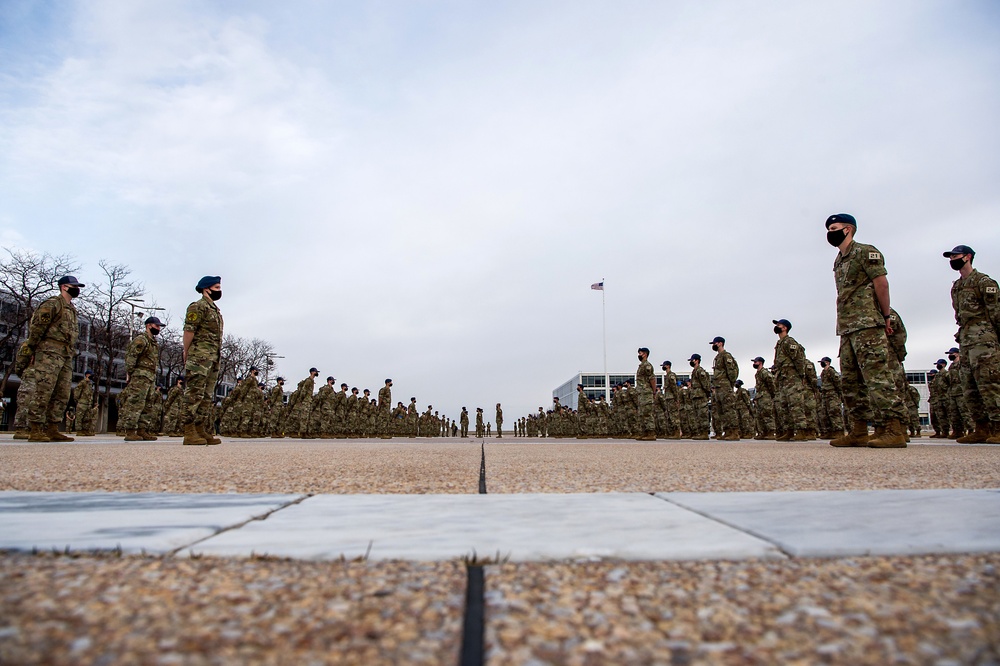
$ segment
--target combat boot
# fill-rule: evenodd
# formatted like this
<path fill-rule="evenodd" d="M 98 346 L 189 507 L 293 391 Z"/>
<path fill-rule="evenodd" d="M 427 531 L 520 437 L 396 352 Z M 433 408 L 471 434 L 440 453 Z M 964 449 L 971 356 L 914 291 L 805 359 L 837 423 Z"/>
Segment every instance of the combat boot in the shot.
<path fill-rule="evenodd" d="M 964 429 L 953 429 L 951 434 L 946 438 L 957 440 L 966 435 Z"/>
<path fill-rule="evenodd" d="M 194 424 L 188 424 L 184 426 L 184 434 L 183 445 L 207 445 L 208 442 L 201 436 Z"/>
<path fill-rule="evenodd" d="M 780 441 L 784 442 L 787 441 L 791 441 L 794 433 L 794 431 L 788 430 L 779 434 L 775 436 L 775 441 Z"/>
<path fill-rule="evenodd" d="M 48 435 L 46 430 L 42 424 L 31 423 L 28 439 L 29 442 L 48 442 L 52 441 Z"/>
<path fill-rule="evenodd" d="M 158 437 L 154 434 L 150 433 L 143 429 L 139 429 L 138 433 L 142 441 L 157 441 Z"/>
<path fill-rule="evenodd" d="M 197 424 L 196 423 L 195 427 L 198 434 L 205 440 L 207 445 L 216 445 L 221 444 L 221 439 L 218 438 L 209 433 L 203 425 Z"/>
<path fill-rule="evenodd" d="M 87 431 L 82 431 L 77 433 L 77 436 L 82 437 L 91 437 L 95 436 L 95 432 L 90 430 L 85 430 Z"/>
<path fill-rule="evenodd" d="M 957 439 L 956 442 L 961 444 L 980 443 L 985 443 L 992 436 L 989 420 L 976 421 L 975 429 L 971 432 Z"/>
<path fill-rule="evenodd" d="M 855 421 L 850 433 L 841 436 L 831 441 L 830 445 L 836 447 L 858 447 L 867 445 L 869 439 L 869 435 L 867 425 L 864 421 Z"/>
<path fill-rule="evenodd" d="M 124 441 L 130 442 L 133 441 L 142 441 L 143 439 L 141 435 L 137 429 L 127 429 Z"/>
<path fill-rule="evenodd" d="M 906 448 L 906 432 L 904 427 L 898 419 L 889 419 L 885 425 L 881 435 L 876 437 L 869 439 L 867 446 L 871 448 Z"/>
<path fill-rule="evenodd" d="M 13 439 L 18 440 L 27 440 L 29 437 L 29 430 L 25 429 L 20 429 L 15 431 Z"/>
<path fill-rule="evenodd" d="M 1000 421 L 991 422 L 991 428 L 992 434 L 986 441 L 986 443 L 993 444 L 1000 444 Z"/>
<path fill-rule="evenodd" d="M 790 439 L 790 441 L 801 442 L 809 441 L 813 441 L 815 438 L 810 430 L 796 430 L 793 435 Z"/>
<path fill-rule="evenodd" d="M 58 431 L 58 425 L 54 423 L 50 423 L 45 430 L 45 434 L 49 437 L 50 441 L 57 442 L 71 442 L 76 440 L 72 437 L 67 436 Z"/>
<path fill-rule="evenodd" d="M 739 429 L 732 431 L 727 431 L 724 435 L 720 437 L 720 441 L 740 441 L 741 438 Z"/>

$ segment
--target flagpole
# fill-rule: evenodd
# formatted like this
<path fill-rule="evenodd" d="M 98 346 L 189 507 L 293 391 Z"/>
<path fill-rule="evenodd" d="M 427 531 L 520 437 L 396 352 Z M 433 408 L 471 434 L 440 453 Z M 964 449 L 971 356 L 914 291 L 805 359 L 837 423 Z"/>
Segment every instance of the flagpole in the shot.
<path fill-rule="evenodd" d="M 603 350 L 604 371 L 605 385 L 605 396 L 606 400 L 610 401 L 610 396 L 609 377 L 607 369 L 607 356 L 606 333 L 606 307 L 604 283 L 605 280 L 602 276 L 602 328 Z"/>

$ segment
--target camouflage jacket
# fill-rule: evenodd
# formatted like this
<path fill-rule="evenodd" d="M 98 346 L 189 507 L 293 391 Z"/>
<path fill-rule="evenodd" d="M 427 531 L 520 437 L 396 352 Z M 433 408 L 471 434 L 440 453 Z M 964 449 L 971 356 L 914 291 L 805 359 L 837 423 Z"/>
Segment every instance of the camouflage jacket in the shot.
<path fill-rule="evenodd" d="M 75 355 L 79 329 L 77 312 L 73 304 L 68 302 L 59 294 L 42 302 L 33 314 L 28 327 L 28 335 L 25 345 L 33 353 L 39 350 L 59 351 L 71 355 Z"/>
<path fill-rule="evenodd" d="M 125 354 L 125 370 L 130 377 L 137 376 L 152 380 L 154 379 L 159 363 L 159 349 L 156 339 L 148 331 L 144 331 L 130 342 Z"/>
<path fill-rule="evenodd" d="M 774 363 L 776 379 L 797 378 L 804 381 L 807 376 L 805 350 L 791 335 L 779 339 L 776 345 Z"/>
<path fill-rule="evenodd" d="M 183 331 L 195 334 L 187 353 L 187 359 L 199 362 L 217 362 L 220 356 L 224 325 L 223 318 L 219 309 L 211 299 L 203 297 L 190 304 L 187 309 Z"/>
<path fill-rule="evenodd" d="M 73 393 L 78 409 L 92 406 L 93 401 L 94 387 L 93 383 L 85 377 L 84 379 L 80 381 L 74 390 Z"/>
<path fill-rule="evenodd" d="M 997 282 L 984 273 L 974 270 L 966 277 L 961 277 L 952 284 L 951 295 L 955 317 L 959 330 L 955 337 L 962 348 L 970 346 L 997 346 L 1000 333 L 1000 296 Z"/>
<path fill-rule="evenodd" d="M 728 391 L 732 391 L 739 376 L 739 368 L 737 362 L 730 352 L 723 350 L 717 354 L 713 362 L 713 380 L 717 389 Z"/>
<path fill-rule="evenodd" d="M 663 380 L 663 388 L 662 392 L 667 400 L 675 400 L 679 399 L 680 389 L 677 383 L 677 377 L 675 373 L 671 371 L 665 373 Z"/>
<path fill-rule="evenodd" d="M 502 409 L 498 408 L 496 410 L 495 419 L 495 423 L 499 425 L 503 422 L 503 414 Z"/>
<path fill-rule="evenodd" d="M 837 292 L 837 335 L 844 335 L 868 328 L 884 327 L 885 321 L 876 299 L 873 280 L 878 277 L 887 275 L 883 256 L 874 246 L 852 242 L 845 256 L 838 252 L 833 267 Z"/>
<path fill-rule="evenodd" d="M 842 395 L 841 383 L 839 374 L 833 369 L 832 364 L 823 369 L 820 376 L 821 384 L 821 389 L 823 393 L 834 393 L 837 395 Z"/>
<path fill-rule="evenodd" d="M 889 345 L 895 354 L 898 361 L 903 363 L 907 355 L 906 345 L 907 339 L 907 333 L 905 325 L 899 315 L 894 309 L 890 309 L 890 321 L 893 331 L 892 335 L 888 337 Z"/>
<path fill-rule="evenodd" d="M 691 375 L 691 399 L 703 399 L 709 397 L 711 390 L 711 379 L 707 371 L 701 365 L 693 369 Z"/>
<path fill-rule="evenodd" d="M 637 394 L 651 394 L 654 392 L 651 384 L 655 387 L 655 373 L 652 365 L 648 360 L 640 363 L 636 373 L 636 389 Z"/>
<path fill-rule="evenodd" d="M 279 385 L 275 385 L 270 391 L 268 397 L 269 408 L 273 409 L 283 404 L 283 387 Z"/>
<path fill-rule="evenodd" d="M 378 406 L 380 410 L 388 412 L 391 407 L 391 389 L 388 385 L 384 385 L 378 392 Z"/>
<path fill-rule="evenodd" d="M 755 390 L 756 398 L 759 400 L 762 395 L 773 399 L 776 389 L 774 377 L 768 369 L 762 366 L 755 372 Z"/>
<path fill-rule="evenodd" d="M 179 406 L 178 400 L 180 399 L 182 403 L 183 389 L 175 385 L 169 390 L 166 400 L 165 409 L 169 411 L 176 402 Z"/>

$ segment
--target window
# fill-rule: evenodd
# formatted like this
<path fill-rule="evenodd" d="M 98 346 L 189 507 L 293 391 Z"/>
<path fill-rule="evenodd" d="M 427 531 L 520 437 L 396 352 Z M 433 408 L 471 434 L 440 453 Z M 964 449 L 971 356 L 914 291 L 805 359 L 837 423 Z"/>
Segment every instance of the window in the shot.
<path fill-rule="evenodd" d="M 909 384 L 918 385 L 922 385 L 927 383 L 926 378 L 926 373 L 922 372 L 906 372 L 906 380 Z"/>

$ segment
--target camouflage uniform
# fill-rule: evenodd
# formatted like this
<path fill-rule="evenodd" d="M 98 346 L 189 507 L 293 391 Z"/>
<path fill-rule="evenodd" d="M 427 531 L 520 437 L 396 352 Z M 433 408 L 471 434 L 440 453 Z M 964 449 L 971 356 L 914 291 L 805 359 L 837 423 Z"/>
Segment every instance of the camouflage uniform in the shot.
<path fill-rule="evenodd" d="M 807 421 L 805 407 L 805 396 L 807 377 L 806 359 L 804 348 L 789 335 L 779 339 L 775 347 L 774 363 L 778 408 L 782 411 L 785 431 L 778 437 L 779 441 L 787 441 L 791 439 L 794 432 L 804 433 L 815 427 Z"/>
<path fill-rule="evenodd" d="M 736 408 L 734 389 L 736 381 L 739 377 L 739 366 L 730 352 L 722 350 L 716 356 L 713 362 L 713 372 L 712 379 L 715 389 L 712 395 L 713 407 L 715 414 L 717 426 L 716 433 L 723 439 L 740 439 L 738 414 Z"/>
<path fill-rule="evenodd" d="M 970 274 L 955 281 L 951 291 L 953 307 L 959 329 L 956 338 L 960 345 L 962 364 L 966 372 L 963 376 L 963 387 L 966 404 L 978 428 L 988 428 L 991 435 L 988 441 L 1000 443 L 1000 295 L 997 282 L 985 274 L 973 269 Z"/>
<path fill-rule="evenodd" d="M 950 425 L 947 405 L 948 383 L 947 370 L 941 369 L 929 380 L 928 387 L 930 398 L 931 420 L 935 437 L 948 437 Z"/>
<path fill-rule="evenodd" d="M 819 429 L 819 417 L 818 402 L 819 382 L 814 363 L 810 360 L 806 358 L 805 363 L 806 372 L 805 385 L 803 392 L 804 407 L 806 418 L 810 431 Z"/>
<path fill-rule="evenodd" d="M 655 374 L 652 364 L 646 360 L 639 363 L 636 375 L 636 383 L 635 394 L 638 408 L 636 434 L 638 439 L 655 439 L 656 424 L 654 413 L 654 398 Z"/>
<path fill-rule="evenodd" d="M 62 421 L 71 392 L 72 361 L 76 354 L 76 345 L 79 331 L 78 314 L 73 304 L 59 294 L 41 302 L 31 318 L 25 349 L 31 352 L 34 358 L 31 366 L 34 370 L 34 393 L 29 412 L 29 421 L 33 429 L 48 427 L 51 435 L 53 430 L 57 434 L 57 425 Z"/>
<path fill-rule="evenodd" d="M 143 430 L 138 434 L 159 432 L 158 424 L 154 422 L 155 403 L 160 400 L 159 392 L 156 386 L 156 373 L 159 362 L 159 348 L 155 337 L 147 330 L 133 338 L 126 351 L 125 360 L 125 369 L 129 379 L 128 389 L 120 415 L 121 426 L 127 431 Z"/>
<path fill-rule="evenodd" d="M 958 439 L 966 434 L 966 430 L 974 427 L 974 422 L 965 398 L 964 387 L 967 372 L 963 359 L 959 357 L 950 363 L 948 370 L 949 385 L 948 394 L 948 402 L 949 418 L 952 428 L 952 438 Z"/>
<path fill-rule="evenodd" d="M 679 439 L 681 434 L 680 417 L 680 390 L 676 374 L 670 370 L 666 370 L 663 379 L 663 385 L 661 394 L 663 398 L 662 413 L 664 428 L 664 433 L 668 438 Z"/>
<path fill-rule="evenodd" d="M 468 437 L 469 423 L 469 418 L 467 410 L 464 407 L 460 415 L 461 437 L 465 438 Z"/>
<path fill-rule="evenodd" d="M 376 434 L 383 438 L 391 438 L 392 434 L 391 421 L 392 417 L 391 412 L 391 385 L 384 385 L 378 392 L 378 431 Z"/>
<path fill-rule="evenodd" d="M 758 434 L 756 439 L 769 439 L 774 437 L 775 429 L 775 409 L 776 385 L 774 376 L 763 365 L 755 371 L 755 389 L 756 417 Z"/>
<path fill-rule="evenodd" d="M 90 435 L 94 434 L 94 430 L 95 410 L 93 402 L 94 390 L 94 385 L 90 379 L 85 376 L 78 384 L 73 393 L 76 404 L 76 416 L 77 432 L 82 436 Z"/>
<path fill-rule="evenodd" d="M 194 337 L 188 349 L 185 365 L 185 385 L 182 410 L 182 426 L 190 425 L 201 426 L 210 432 L 206 425 L 214 418 L 213 406 L 215 389 L 218 378 L 224 323 L 221 312 L 215 303 L 205 296 L 188 305 L 185 319 L 184 332 L 194 333 Z"/>
<path fill-rule="evenodd" d="M 846 408 L 855 422 L 864 423 L 872 419 L 879 427 L 894 419 L 904 424 L 908 417 L 900 395 L 896 388 L 892 367 L 888 358 L 889 351 L 885 328 L 885 320 L 877 305 L 873 280 L 887 274 L 883 256 L 875 247 L 852 241 L 845 255 L 838 252 L 834 265 L 835 280 L 837 289 L 837 333 L 841 338 L 840 348 L 841 380 Z"/>
<path fill-rule="evenodd" d="M 691 377 L 690 395 L 692 439 L 708 439 L 710 419 L 708 401 L 711 394 L 711 379 L 707 371 L 700 365 L 692 370 Z"/>
<path fill-rule="evenodd" d="M 842 393 L 840 377 L 830 363 L 823 369 L 820 376 L 821 406 L 821 430 L 824 436 L 832 434 L 838 436 L 844 432 L 844 426 L 842 408 Z"/>
<path fill-rule="evenodd" d="M 179 418 L 183 401 L 183 388 L 176 384 L 169 390 L 164 407 L 164 431 L 169 435 L 177 435 L 181 429 L 181 424 Z"/>
<path fill-rule="evenodd" d="M 741 385 L 735 388 L 735 401 L 741 434 L 748 436 L 752 434 L 756 434 L 752 412 L 752 401 L 749 392 L 744 386 Z"/>
<path fill-rule="evenodd" d="M 26 433 L 29 423 L 29 411 L 34 398 L 35 384 L 35 371 L 33 367 L 28 367 L 19 374 L 21 382 L 17 392 L 17 409 L 14 416 L 14 422 L 13 426 L 16 432 L 24 431 L 23 439 L 28 437 Z"/>
<path fill-rule="evenodd" d="M 495 418 L 497 438 L 502 438 L 503 413 L 501 407 L 500 408 L 499 403 L 496 408 Z"/>
<path fill-rule="evenodd" d="M 915 437 L 920 437 L 921 427 L 919 413 L 919 407 L 921 398 L 918 389 L 911 385 L 907 386 L 907 404 L 909 412 L 909 424 L 910 436 Z"/>

